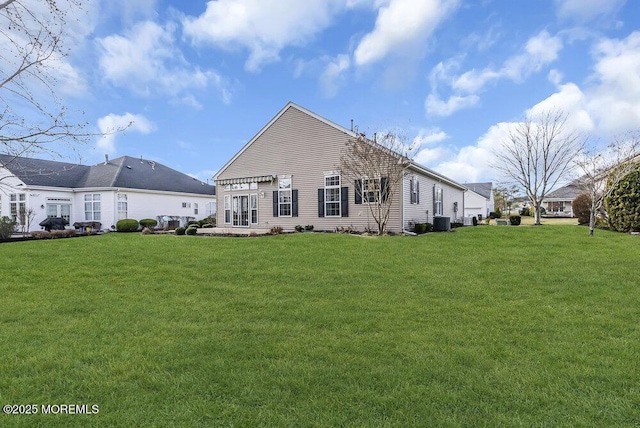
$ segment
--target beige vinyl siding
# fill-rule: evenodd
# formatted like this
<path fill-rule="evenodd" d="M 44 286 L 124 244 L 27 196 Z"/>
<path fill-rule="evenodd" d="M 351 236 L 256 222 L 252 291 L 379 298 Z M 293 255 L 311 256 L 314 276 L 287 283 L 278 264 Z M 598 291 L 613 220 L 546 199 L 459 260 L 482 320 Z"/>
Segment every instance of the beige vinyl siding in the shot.
<path fill-rule="evenodd" d="M 348 187 L 348 217 L 318 217 L 318 189 L 324 188 L 324 173 L 338 169 L 341 150 L 350 137 L 347 133 L 292 106 L 290 106 L 257 137 L 217 176 L 217 180 L 268 175 L 280 176 L 286 175 L 292 178 L 292 189 L 298 189 L 298 217 L 272 217 L 273 190 L 277 190 L 277 181 L 258 183 L 259 223 L 249 227 L 260 228 L 268 228 L 279 226 L 285 229 L 292 229 L 297 225 L 313 225 L 315 230 L 334 230 L 338 227 L 353 227 L 359 230 L 378 228 L 371 216 L 367 204 L 356 205 L 353 183 L 347 182 L 343 176 L 341 186 Z M 388 229 L 395 232 L 401 232 L 401 190 L 395 192 Z M 220 226 L 224 226 L 224 195 L 248 194 L 256 191 L 248 191 L 226 192 L 223 185 L 218 185 L 218 216 Z"/>
<path fill-rule="evenodd" d="M 404 179 L 404 193 L 403 197 L 404 209 L 404 228 L 411 231 L 411 225 L 417 223 L 433 223 L 434 211 L 434 186 L 439 185 L 443 190 L 443 216 L 450 217 L 451 222 L 462 218 L 463 214 L 463 198 L 464 192 L 460 189 L 435 178 L 409 170 Z M 410 185 L 410 179 L 415 178 L 419 183 L 420 192 L 418 204 L 411 204 Z M 454 212 L 454 202 L 458 202 L 458 208 L 457 217 Z"/>

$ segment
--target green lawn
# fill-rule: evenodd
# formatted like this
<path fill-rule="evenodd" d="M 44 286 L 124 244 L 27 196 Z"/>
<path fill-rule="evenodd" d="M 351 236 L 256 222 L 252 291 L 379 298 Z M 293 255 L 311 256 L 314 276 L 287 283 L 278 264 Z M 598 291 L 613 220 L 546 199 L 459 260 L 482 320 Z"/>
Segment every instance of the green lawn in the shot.
<path fill-rule="evenodd" d="M 0 426 L 349 426 L 638 426 L 640 422 L 640 237 L 597 230 L 593 238 L 584 227 L 547 225 L 539 227 L 474 227 L 418 237 L 364 237 L 333 234 L 302 234 L 253 238 L 219 238 L 163 235 L 117 234 L 68 239 L 0 244 L 0 404 L 98 404 L 98 415 L 0 415 Z"/>

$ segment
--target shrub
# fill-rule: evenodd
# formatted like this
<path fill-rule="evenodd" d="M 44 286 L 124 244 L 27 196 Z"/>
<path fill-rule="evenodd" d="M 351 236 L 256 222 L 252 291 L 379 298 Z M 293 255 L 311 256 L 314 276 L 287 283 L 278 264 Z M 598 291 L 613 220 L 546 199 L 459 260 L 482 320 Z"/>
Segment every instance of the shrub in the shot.
<path fill-rule="evenodd" d="M 521 216 L 517 215 L 510 215 L 509 218 L 510 224 L 516 226 L 521 224 Z"/>
<path fill-rule="evenodd" d="M 177 235 L 185 235 L 186 231 L 186 228 L 182 227 L 177 227 L 174 232 L 176 236 Z"/>
<path fill-rule="evenodd" d="M 522 216 L 530 216 L 530 209 L 529 207 L 525 207 L 521 209 L 519 213 Z"/>
<path fill-rule="evenodd" d="M 590 195 L 587 193 L 580 193 L 572 202 L 572 209 L 574 214 L 578 219 L 578 224 L 589 224 L 590 220 L 591 204 L 592 203 Z"/>
<path fill-rule="evenodd" d="M 415 223 L 414 228 L 414 232 L 417 234 L 422 234 L 426 232 L 426 227 L 427 223 Z"/>
<path fill-rule="evenodd" d="M 75 229 L 65 229 L 63 230 L 53 230 L 50 232 L 50 236 L 52 239 L 63 238 L 67 238 L 71 237 L 76 236 L 76 232 Z"/>
<path fill-rule="evenodd" d="M 146 218 L 148 219 L 143 219 L 139 221 L 139 224 L 144 228 L 152 229 L 156 227 L 158 223 L 158 221 L 154 219 Z"/>
<path fill-rule="evenodd" d="M 609 218 L 609 225 L 615 230 L 621 232 L 640 231 L 640 165 L 621 180 L 612 191 L 609 197 L 605 199 L 606 208 Z"/>
<path fill-rule="evenodd" d="M 458 222 L 453 222 L 452 221 L 451 226 L 452 229 L 462 227 L 464 226 L 464 223 Z"/>
<path fill-rule="evenodd" d="M 489 215 L 489 219 L 493 219 L 497 218 L 497 216 L 495 212 L 490 212 Z"/>
<path fill-rule="evenodd" d="M 269 233 L 272 235 L 278 235 L 283 233 L 283 228 L 279 226 L 276 226 L 271 228 Z"/>
<path fill-rule="evenodd" d="M 533 206 L 529 208 L 529 212 L 528 215 L 531 216 L 535 216 L 535 206 L 534 208 Z M 546 215 L 546 210 L 545 208 L 541 206 L 540 209 L 540 215 Z"/>
<path fill-rule="evenodd" d="M 187 222 L 187 227 L 194 226 L 199 227 L 199 221 L 193 220 Z"/>
<path fill-rule="evenodd" d="M 119 220 L 116 224 L 116 230 L 119 232 L 134 232 L 138 230 L 139 228 L 139 223 L 137 220 L 133 219 L 121 219 L 123 220 Z"/>
<path fill-rule="evenodd" d="M 473 226 L 477 226 L 478 224 L 478 220 L 476 216 L 473 216 L 472 218 L 472 222 Z"/>
<path fill-rule="evenodd" d="M 304 227 L 300 225 L 296 225 L 295 228 L 296 232 L 302 232 L 304 231 Z"/>
<path fill-rule="evenodd" d="M 186 234 L 192 236 L 197 234 L 197 229 L 198 229 L 197 225 L 190 225 L 186 230 Z"/>
<path fill-rule="evenodd" d="M 306 231 L 312 231 L 314 230 L 314 226 L 312 225 L 306 225 L 305 228 Z"/>
<path fill-rule="evenodd" d="M 9 239 L 14 232 L 15 231 L 16 221 L 6 216 L 0 217 L 0 239 Z"/>
<path fill-rule="evenodd" d="M 51 238 L 51 234 L 49 231 L 43 230 L 41 231 L 35 231 L 30 233 L 31 237 L 35 238 L 36 239 L 49 239 Z"/>
<path fill-rule="evenodd" d="M 497 208 L 494 214 L 495 214 L 495 218 L 501 218 L 502 216 L 501 210 L 498 208 Z"/>

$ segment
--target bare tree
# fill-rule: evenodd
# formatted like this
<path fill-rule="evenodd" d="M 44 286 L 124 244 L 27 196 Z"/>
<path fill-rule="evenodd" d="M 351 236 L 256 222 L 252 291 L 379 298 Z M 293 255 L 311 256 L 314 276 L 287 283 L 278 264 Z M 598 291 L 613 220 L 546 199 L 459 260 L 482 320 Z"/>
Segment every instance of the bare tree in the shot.
<path fill-rule="evenodd" d="M 347 142 L 341 154 L 339 168 L 341 175 L 351 182 L 354 186 L 356 197 L 361 199 L 363 203 L 367 205 L 370 213 L 376 224 L 378 234 L 385 234 L 393 200 L 396 194 L 401 187 L 405 169 L 418 148 L 406 144 L 404 138 L 399 137 L 397 133 L 390 132 L 380 135 L 374 134 L 373 141 L 364 134 L 359 134 Z"/>
<path fill-rule="evenodd" d="M 86 132 L 87 122 L 76 123 L 60 95 L 58 75 L 56 71 L 69 52 L 64 46 L 70 11 L 81 10 L 81 0 L 43 0 L 38 2 L 23 0 L 0 0 L 0 85 L 0 153 L 18 156 L 40 153 L 57 154 L 61 143 L 73 147 L 78 144 L 85 144 L 94 133 Z"/>
<path fill-rule="evenodd" d="M 589 196 L 590 200 L 589 235 L 593 237 L 596 223 L 596 216 L 603 210 L 604 202 L 611 194 L 625 176 L 632 172 L 640 158 L 640 133 L 636 132 L 615 137 L 604 152 L 597 152 L 594 148 L 584 149 L 575 162 L 582 176 L 575 183 Z"/>
<path fill-rule="evenodd" d="M 514 199 L 519 189 L 514 185 L 509 185 L 505 184 L 497 186 L 493 191 L 494 193 L 494 203 L 496 208 L 500 208 L 502 212 L 507 211 L 507 215 L 510 215 Z"/>
<path fill-rule="evenodd" d="M 529 117 L 524 121 L 516 124 L 511 128 L 508 136 L 501 141 L 494 153 L 496 159 L 494 167 L 514 182 L 529 198 L 535 209 L 535 224 L 540 225 L 541 204 L 547 193 L 563 178 L 584 145 L 582 138 L 574 131 L 567 128 L 567 115 L 559 110 L 545 111 L 533 118 Z"/>

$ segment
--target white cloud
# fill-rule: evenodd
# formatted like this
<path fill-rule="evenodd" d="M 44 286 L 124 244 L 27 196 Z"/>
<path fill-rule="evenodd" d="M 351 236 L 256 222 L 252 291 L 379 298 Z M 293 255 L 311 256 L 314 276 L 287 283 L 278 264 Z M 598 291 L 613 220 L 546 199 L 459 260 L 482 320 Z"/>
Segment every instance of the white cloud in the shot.
<path fill-rule="evenodd" d="M 452 96 L 446 101 L 444 101 L 434 94 L 430 94 L 425 101 L 425 107 L 428 115 L 441 116 L 449 116 L 459 110 L 477 105 L 479 101 L 479 97 L 475 95 L 462 96 L 456 95 Z"/>
<path fill-rule="evenodd" d="M 434 148 L 427 148 L 419 151 L 415 157 L 415 161 L 420 164 L 427 166 L 436 164 L 446 158 L 451 157 L 451 153 L 446 148 L 442 147 L 436 147 Z"/>
<path fill-rule="evenodd" d="M 200 69 L 189 64 L 175 44 L 174 34 L 175 30 L 174 26 L 170 24 L 164 27 L 150 21 L 145 21 L 137 24 L 128 32 L 124 35 L 113 35 L 97 40 L 101 49 L 100 66 L 104 74 L 105 79 L 118 86 L 123 86 L 140 95 L 147 96 L 156 93 L 166 94 L 174 96 L 190 90 L 203 90 L 211 84 L 221 93 L 223 98 L 228 97 L 228 89 L 222 77 L 214 71 Z"/>
<path fill-rule="evenodd" d="M 450 137 L 445 132 L 438 128 L 432 128 L 428 129 L 420 129 L 417 135 L 413 138 L 412 145 L 415 147 L 422 147 L 429 146 L 434 144 L 439 143 L 445 140 Z"/>
<path fill-rule="evenodd" d="M 320 77 L 320 81 L 326 96 L 331 97 L 335 96 L 337 93 L 340 85 L 344 80 L 344 73 L 349 70 L 351 63 L 350 59 L 348 55 L 339 55 L 332 60 L 331 60 Z"/>
<path fill-rule="evenodd" d="M 246 70 L 257 71 L 265 64 L 279 60 L 279 52 L 288 45 L 298 46 L 303 45 L 313 38 L 316 34 L 330 25 L 333 15 L 344 7 L 340 2 L 323 0 L 282 0 L 265 2 L 260 0 L 217 0 L 219 1 L 208 1 L 206 11 L 198 17 L 183 17 L 184 33 L 196 43 L 210 43 L 224 49 L 236 47 L 248 49 L 250 53 L 245 66 Z"/>
<path fill-rule="evenodd" d="M 360 66 L 370 64 L 385 58 L 388 54 L 400 50 L 405 51 L 414 48 L 418 43 L 422 43 L 458 5 L 459 0 L 423 0 L 419 2 L 412 0 L 389 0 L 388 5 L 380 7 L 374 30 L 363 37 L 354 53 L 355 63 Z"/>
<path fill-rule="evenodd" d="M 155 125 L 145 117 L 141 115 L 132 114 L 127 112 L 123 115 L 109 114 L 99 119 L 97 123 L 100 131 L 104 136 L 97 141 L 96 146 L 98 149 L 102 150 L 108 154 L 112 154 L 116 152 L 115 143 L 118 136 L 123 132 L 136 132 L 142 134 L 149 134 L 155 130 Z"/>
<path fill-rule="evenodd" d="M 580 23 L 586 23 L 596 18 L 604 16 L 607 17 L 611 16 L 623 6 L 626 0 L 555 0 L 558 16 L 561 18 L 579 22 Z"/>
<path fill-rule="evenodd" d="M 561 39 L 556 36 L 552 36 L 544 30 L 528 40 L 521 53 L 506 59 L 501 67 L 497 69 L 489 67 L 479 70 L 473 69 L 455 77 L 452 73 L 460 67 L 460 58 L 455 58 L 445 62 L 441 62 L 432 69 L 430 77 L 432 92 L 426 99 L 425 106 L 428 114 L 443 116 L 448 116 L 459 110 L 477 105 L 480 100 L 477 94 L 489 83 L 501 79 L 506 79 L 516 82 L 521 82 L 531 75 L 557 59 L 558 55 L 563 46 Z M 441 84 L 449 86 L 453 93 L 449 97 L 447 101 L 443 101 L 437 93 L 437 89 Z"/>
<path fill-rule="evenodd" d="M 546 112 L 557 111 L 567 115 L 564 127 L 568 130 L 575 131 L 586 135 L 595 129 L 595 125 L 590 113 L 587 111 L 587 100 L 585 95 L 579 87 L 573 83 L 569 83 L 559 86 L 558 91 L 535 105 L 526 112 L 527 117 L 534 118 Z"/>

